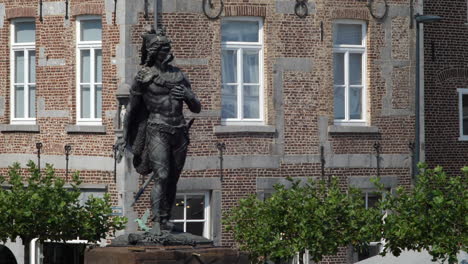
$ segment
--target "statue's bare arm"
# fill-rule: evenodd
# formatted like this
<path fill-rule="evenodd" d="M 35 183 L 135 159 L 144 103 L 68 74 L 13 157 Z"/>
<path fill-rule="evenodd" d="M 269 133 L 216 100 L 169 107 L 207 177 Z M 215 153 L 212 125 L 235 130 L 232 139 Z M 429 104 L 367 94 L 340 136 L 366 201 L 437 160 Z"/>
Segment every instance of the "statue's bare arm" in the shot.
<path fill-rule="evenodd" d="M 171 94 L 175 99 L 179 100 L 183 100 L 187 105 L 190 111 L 194 113 L 200 113 L 201 109 L 201 104 L 199 100 L 195 94 L 192 90 L 190 85 L 188 82 L 184 82 L 183 85 L 178 85 L 171 89 Z"/>

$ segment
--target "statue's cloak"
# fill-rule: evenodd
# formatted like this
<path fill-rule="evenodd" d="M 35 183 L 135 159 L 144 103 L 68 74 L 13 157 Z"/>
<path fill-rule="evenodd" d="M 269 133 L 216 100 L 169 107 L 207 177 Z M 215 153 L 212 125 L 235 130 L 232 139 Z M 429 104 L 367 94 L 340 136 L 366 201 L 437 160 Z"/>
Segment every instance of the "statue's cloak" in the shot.
<path fill-rule="evenodd" d="M 140 96 L 133 93 L 135 89 L 134 85 L 138 85 L 135 80 L 130 91 L 130 99 L 126 111 L 124 122 L 124 130 L 126 130 L 125 139 L 128 152 L 129 150 L 133 155 L 133 166 L 138 173 L 144 175 L 151 173 L 151 169 L 150 169 L 147 151 L 145 147 L 146 143 L 146 127 L 149 114 L 143 101 L 138 99 L 139 103 L 135 104 L 134 96 Z"/>

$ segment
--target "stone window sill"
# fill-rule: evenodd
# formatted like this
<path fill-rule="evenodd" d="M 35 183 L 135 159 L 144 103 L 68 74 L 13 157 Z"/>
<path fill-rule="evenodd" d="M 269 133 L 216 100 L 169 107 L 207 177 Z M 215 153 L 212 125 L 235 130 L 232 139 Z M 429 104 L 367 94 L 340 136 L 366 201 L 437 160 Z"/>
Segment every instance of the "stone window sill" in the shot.
<path fill-rule="evenodd" d="M 354 126 L 336 125 L 332 125 L 328 127 L 328 133 L 333 134 L 377 134 L 380 132 L 379 131 L 378 127 L 372 126 Z"/>
<path fill-rule="evenodd" d="M 213 130 L 215 135 L 229 134 L 246 133 L 253 133 L 268 134 L 272 134 L 276 133 L 276 128 L 273 126 L 252 126 L 244 125 L 246 126 L 238 125 L 228 125 L 224 126 L 215 126 Z"/>
<path fill-rule="evenodd" d="M 0 132 L 6 133 L 13 132 L 22 132 L 35 133 L 39 133 L 40 131 L 40 129 L 39 125 L 30 125 L 10 124 L 0 124 Z"/>
<path fill-rule="evenodd" d="M 67 125 L 65 129 L 68 134 L 106 134 L 106 127 L 101 125 L 102 126 L 95 126 L 77 125 Z"/>

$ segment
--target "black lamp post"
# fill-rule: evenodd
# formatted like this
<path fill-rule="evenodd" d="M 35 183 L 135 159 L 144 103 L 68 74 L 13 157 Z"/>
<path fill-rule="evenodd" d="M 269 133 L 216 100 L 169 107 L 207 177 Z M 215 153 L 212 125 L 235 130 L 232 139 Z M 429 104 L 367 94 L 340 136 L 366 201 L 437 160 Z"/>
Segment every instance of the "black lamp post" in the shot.
<path fill-rule="evenodd" d="M 438 16 L 430 15 L 425 15 L 415 14 L 416 28 L 416 76 L 415 99 L 415 149 L 413 165 L 413 179 L 418 173 L 418 169 L 417 165 L 420 160 L 420 24 L 425 24 L 437 22 L 444 19 Z"/>

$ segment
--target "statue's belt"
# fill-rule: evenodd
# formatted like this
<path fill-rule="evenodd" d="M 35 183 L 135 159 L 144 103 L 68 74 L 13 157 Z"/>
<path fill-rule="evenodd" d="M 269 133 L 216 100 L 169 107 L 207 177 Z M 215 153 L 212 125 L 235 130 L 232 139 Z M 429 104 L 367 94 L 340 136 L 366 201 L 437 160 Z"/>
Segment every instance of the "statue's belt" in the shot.
<path fill-rule="evenodd" d="M 187 133 L 193 123 L 194 119 L 192 119 L 186 124 L 185 124 L 177 126 L 173 126 L 165 124 L 151 122 L 151 121 L 148 122 L 148 126 L 149 126 L 156 129 L 160 132 L 166 133 L 174 135 L 178 133 L 179 132 L 183 132 Z"/>

